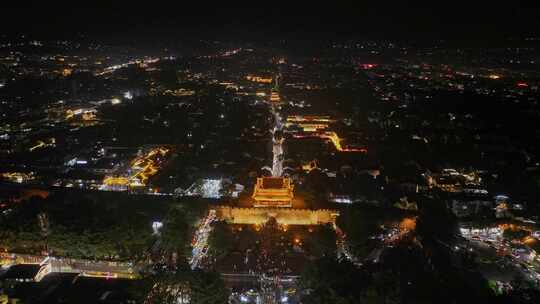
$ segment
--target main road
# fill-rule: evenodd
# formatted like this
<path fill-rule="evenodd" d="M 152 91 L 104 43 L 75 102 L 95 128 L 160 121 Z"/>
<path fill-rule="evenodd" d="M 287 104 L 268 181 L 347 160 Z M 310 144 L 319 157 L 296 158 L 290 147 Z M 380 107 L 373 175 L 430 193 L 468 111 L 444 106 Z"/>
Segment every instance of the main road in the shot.
<path fill-rule="evenodd" d="M 272 135 L 273 153 L 272 176 L 277 177 L 282 176 L 283 172 L 283 143 L 284 139 L 282 135 L 282 129 L 283 127 L 281 118 L 274 105 L 271 105 L 271 111 L 274 117 L 274 123 L 273 130 L 271 130 Z"/>

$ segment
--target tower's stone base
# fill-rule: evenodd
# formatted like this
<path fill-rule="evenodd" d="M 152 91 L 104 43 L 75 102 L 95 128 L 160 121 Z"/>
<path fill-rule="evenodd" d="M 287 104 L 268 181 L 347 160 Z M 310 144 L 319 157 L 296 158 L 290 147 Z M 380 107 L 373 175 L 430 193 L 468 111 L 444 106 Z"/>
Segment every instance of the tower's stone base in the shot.
<path fill-rule="evenodd" d="M 215 209 L 218 217 L 218 218 L 232 224 L 259 224 L 261 225 L 267 222 L 270 217 L 275 218 L 278 224 L 295 225 L 321 225 L 329 223 L 331 224 L 335 223 L 335 219 L 339 216 L 339 211 L 328 209 L 320 209 L 316 210 L 302 209 L 272 208 L 238 208 L 227 206 L 220 206 Z"/>

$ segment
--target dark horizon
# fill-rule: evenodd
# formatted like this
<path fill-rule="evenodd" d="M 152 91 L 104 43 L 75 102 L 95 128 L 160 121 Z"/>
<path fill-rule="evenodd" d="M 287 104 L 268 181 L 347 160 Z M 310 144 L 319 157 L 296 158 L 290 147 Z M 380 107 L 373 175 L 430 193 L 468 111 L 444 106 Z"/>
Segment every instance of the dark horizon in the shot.
<path fill-rule="evenodd" d="M 151 1 L 96 8 L 37 6 L 3 9 L 0 27 L 0 303 L 214 304 L 396 303 L 540 303 L 540 70 L 540 10 L 522 0 L 503 3 L 440 1 L 424 6 L 406 1 L 359 1 L 355 4 L 314 1 L 308 4 L 252 1 L 260 7 L 198 1 L 169 6 Z"/>
<path fill-rule="evenodd" d="M 454 2 L 443 6 L 416 6 L 392 3 L 385 4 L 345 5 L 332 8 L 320 7 L 284 7 L 277 5 L 259 8 L 240 6 L 233 7 L 175 8 L 164 6 L 148 8 L 144 7 L 86 8 L 62 8 L 53 10 L 34 6 L 26 8 L 3 8 L 6 15 L 0 23 L 6 35 L 28 35 L 42 39 L 63 39 L 83 36 L 98 39 L 158 40 L 163 39 L 219 39 L 242 40 L 289 39 L 312 40 L 359 39 L 417 40 L 422 41 L 440 40 L 461 41 L 499 41 L 511 38 L 537 36 L 540 25 L 540 14 L 533 4 L 525 5 L 518 2 L 505 6 L 499 4 L 467 5 Z"/>

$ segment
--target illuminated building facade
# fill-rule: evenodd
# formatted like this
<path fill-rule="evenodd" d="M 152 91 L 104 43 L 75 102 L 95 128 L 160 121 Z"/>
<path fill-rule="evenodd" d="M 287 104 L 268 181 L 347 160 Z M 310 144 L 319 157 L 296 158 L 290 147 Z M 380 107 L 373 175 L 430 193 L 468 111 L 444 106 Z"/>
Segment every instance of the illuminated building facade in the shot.
<path fill-rule="evenodd" d="M 264 177 L 260 178 L 257 178 L 257 180 L 252 197 L 254 201 L 254 207 L 292 207 L 293 191 L 294 186 L 293 186 L 289 178 L 277 177 Z"/>
<path fill-rule="evenodd" d="M 11 182 L 20 183 L 21 183 L 36 179 L 33 173 L 13 172 L 6 172 L 4 173 L 0 173 L 0 179 L 4 179 Z"/>
<path fill-rule="evenodd" d="M 161 167 L 162 162 L 161 158 L 166 156 L 170 150 L 164 147 L 159 147 L 150 150 L 145 155 L 135 158 L 131 163 L 129 167 L 132 173 L 129 175 L 125 174 L 117 176 L 106 176 L 103 181 L 101 190 L 126 190 L 131 187 L 142 187 L 147 185 L 148 179 L 156 174 Z"/>
<path fill-rule="evenodd" d="M 272 77 L 265 77 L 250 75 L 246 76 L 246 78 L 249 81 L 260 83 L 264 83 L 268 84 L 272 83 L 273 80 Z"/>
<path fill-rule="evenodd" d="M 68 109 L 65 113 L 65 119 L 68 120 L 76 117 L 80 117 L 84 120 L 91 120 L 96 119 L 97 109 L 93 108 L 79 108 L 75 109 Z"/>
<path fill-rule="evenodd" d="M 277 91 L 272 91 L 270 97 L 270 102 L 273 103 L 280 103 L 281 101 L 279 94 Z"/>
<path fill-rule="evenodd" d="M 320 209 L 316 210 L 306 209 L 282 208 L 238 208 L 227 206 L 218 206 L 215 210 L 219 219 L 227 222 L 231 224 L 248 224 L 263 225 L 268 222 L 268 218 L 274 218 L 281 225 L 317 225 L 334 224 L 336 219 L 339 215 L 339 211 L 330 209 Z"/>

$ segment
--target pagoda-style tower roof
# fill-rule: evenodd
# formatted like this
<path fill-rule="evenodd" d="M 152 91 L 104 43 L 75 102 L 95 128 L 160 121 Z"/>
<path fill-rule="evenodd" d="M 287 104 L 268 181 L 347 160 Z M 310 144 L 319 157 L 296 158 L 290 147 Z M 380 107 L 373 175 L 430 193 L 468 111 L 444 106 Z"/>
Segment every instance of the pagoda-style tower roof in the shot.
<path fill-rule="evenodd" d="M 260 178 L 257 178 L 257 180 L 252 197 L 254 200 L 254 207 L 292 207 L 293 191 L 294 186 L 293 186 L 289 178 L 277 177 L 264 177 Z"/>

